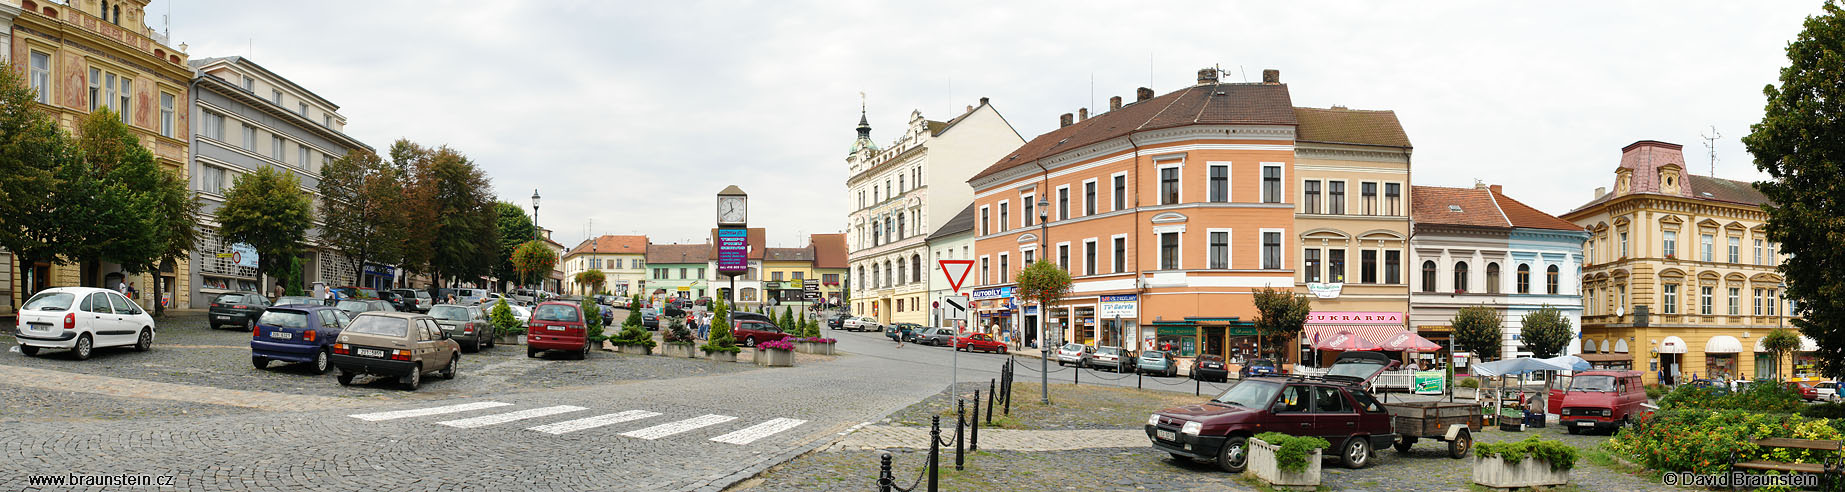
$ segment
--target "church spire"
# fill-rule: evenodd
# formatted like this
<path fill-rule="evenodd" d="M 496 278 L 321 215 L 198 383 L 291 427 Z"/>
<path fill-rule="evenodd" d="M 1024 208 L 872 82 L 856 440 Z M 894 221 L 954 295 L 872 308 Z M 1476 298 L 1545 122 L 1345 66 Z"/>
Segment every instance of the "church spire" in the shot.
<path fill-rule="evenodd" d="M 861 119 L 857 127 L 857 137 L 852 147 L 850 152 L 855 154 L 864 149 L 869 149 L 875 151 L 879 149 L 870 137 L 871 128 L 868 121 L 865 98 L 865 93 L 861 91 Z"/>

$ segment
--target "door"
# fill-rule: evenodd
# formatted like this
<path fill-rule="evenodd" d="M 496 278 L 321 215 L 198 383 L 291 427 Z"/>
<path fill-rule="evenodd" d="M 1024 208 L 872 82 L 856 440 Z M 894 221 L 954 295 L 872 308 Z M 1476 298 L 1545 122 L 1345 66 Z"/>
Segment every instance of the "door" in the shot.
<path fill-rule="evenodd" d="M 1323 437 L 1335 446 L 1339 446 L 1345 438 L 1358 433 L 1360 420 L 1357 411 L 1339 388 L 1323 386 L 1313 386 L 1313 424 L 1312 435 Z"/>
<path fill-rule="evenodd" d="M 131 345 L 137 342 L 139 331 L 142 326 L 139 319 L 142 311 L 139 307 L 120 294 L 111 292 L 105 294 L 109 297 L 116 317 L 117 334 L 111 344 Z"/>
<path fill-rule="evenodd" d="M 1546 399 L 1546 407 L 1547 413 L 1560 415 L 1563 402 L 1564 396 L 1572 380 L 1573 376 L 1565 375 L 1553 375 L 1549 384 L 1550 387 Z"/>
<path fill-rule="evenodd" d="M 417 345 L 423 353 L 422 359 L 424 371 L 434 371 L 445 367 L 451 356 L 441 336 L 442 331 L 438 325 L 429 319 L 419 319 L 418 321 L 422 327 L 422 336 Z"/>
<path fill-rule="evenodd" d="M 1641 404 L 1645 403 L 1646 399 L 1644 388 L 1640 378 L 1630 376 L 1617 379 L 1618 402 L 1617 417 L 1631 415 L 1639 410 Z"/>
<path fill-rule="evenodd" d="M 1270 407 L 1270 416 L 1260 427 L 1262 431 L 1272 431 L 1291 435 L 1304 436 L 1318 435 L 1315 426 L 1315 416 L 1312 401 L 1314 387 L 1306 385 L 1288 385 L 1280 393 Z"/>
<path fill-rule="evenodd" d="M 118 317 L 114 313 L 112 304 L 105 293 L 97 292 L 88 296 L 83 304 L 82 309 L 87 312 L 87 319 L 78 325 L 79 330 L 87 330 L 91 333 L 93 346 L 104 346 L 112 344 L 120 325 Z"/>

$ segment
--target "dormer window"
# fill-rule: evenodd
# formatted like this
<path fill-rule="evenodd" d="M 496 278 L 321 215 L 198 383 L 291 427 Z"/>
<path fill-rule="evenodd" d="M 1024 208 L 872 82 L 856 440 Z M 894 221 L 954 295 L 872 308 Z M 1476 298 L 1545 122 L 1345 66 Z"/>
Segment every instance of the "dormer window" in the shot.
<path fill-rule="evenodd" d="M 1452 204 L 1448 206 L 1449 212 L 1459 213 L 1463 211 L 1462 207 L 1458 205 Z"/>

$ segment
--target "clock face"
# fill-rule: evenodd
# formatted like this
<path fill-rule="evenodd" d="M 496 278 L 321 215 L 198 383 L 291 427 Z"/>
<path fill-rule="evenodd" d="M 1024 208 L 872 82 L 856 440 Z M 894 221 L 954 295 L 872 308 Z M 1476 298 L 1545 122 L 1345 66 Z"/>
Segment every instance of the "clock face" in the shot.
<path fill-rule="evenodd" d="M 746 218 L 746 200 L 742 197 L 736 197 L 720 197 L 718 204 L 718 222 L 728 224 L 739 224 L 744 222 Z"/>

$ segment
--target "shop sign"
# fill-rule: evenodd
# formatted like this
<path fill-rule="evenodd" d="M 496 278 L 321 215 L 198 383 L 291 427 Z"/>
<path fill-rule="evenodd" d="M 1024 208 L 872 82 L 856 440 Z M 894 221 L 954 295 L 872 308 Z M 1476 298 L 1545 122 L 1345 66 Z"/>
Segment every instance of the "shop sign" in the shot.
<path fill-rule="evenodd" d="M 395 276 L 395 268 L 390 266 L 371 264 L 367 263 L 364 267 L 364 272 L 369 275 L 393 277 Z"/>
<path fill-rule="evenodd" d="M 1010 298 L 1014 296 L 1014 286 L 1005 286 L 1003 287 L 994 287 L 977 289 L 973 290 L 971 297 L 975 300 L 984 300 L 993 299 Z"/>
<path fill-rule="evenodd" d="M 231 246 L 232 261 L 237 267 L 254 268 L 258 268 L 259 264 L 259 255 L 256 249 L 252 245 L 245 243 L 233 243 Z"/>
<path fill-rule="evenodd" d="M 1024 315 L 1038 315 L 1038 306 L 1029 306 L 1024 309 Z"/>
<path fill-rule="evenodd" d="M 748 271 L 748 230 L 741 228 L 720 228 L 715 235 L 718 248 L 717 268 L 720 273 L 742 273 Z"/>
<path fill-rule="evenodd" d="M 1304 323 L 1308 324 L 1403 324 L 1405 320 L 1402 312 L 1313 312 L 1308 315 Z"/>
<path fill-rule="evenodd" d="M 1413 373 L 1412 379 L 1413 393 L 1423 395 L 1438 395 L 1444 393 L 1444 386 L 1447 378 L 1444 371 L 1417 371 Z"/>
<path fill-rule="evenodd" d="M 1155 327 L 1155 335 L 1169 335 L 1192 336 L 1197 334 L 1196 327 L 1187 325 L 1183 326 L 1165 326 L 1161 325 Z"/>
<path fill-rule="evenodd" d="M 1338 298 L 1342 290 L 1342 283 L 1307 283 L 1309 292 L 1318 298 L 1329 299 L 1334 298 Z"/>
<path fill-rule="evenodd" d="M 1258 332 L 1256 328 L 1252 327 L 1230 327 L 1228 330 L 1228 336 L 1257 336 Z"/>
<path fill-rule="evenodd" d="M 1137 295 L 1128 294 L 1126 295 L 1101 295 L 1097 313 L 1097 317 L 1108 318 L 1118 317 L 1127 318 L 1137 318 Z"/>

